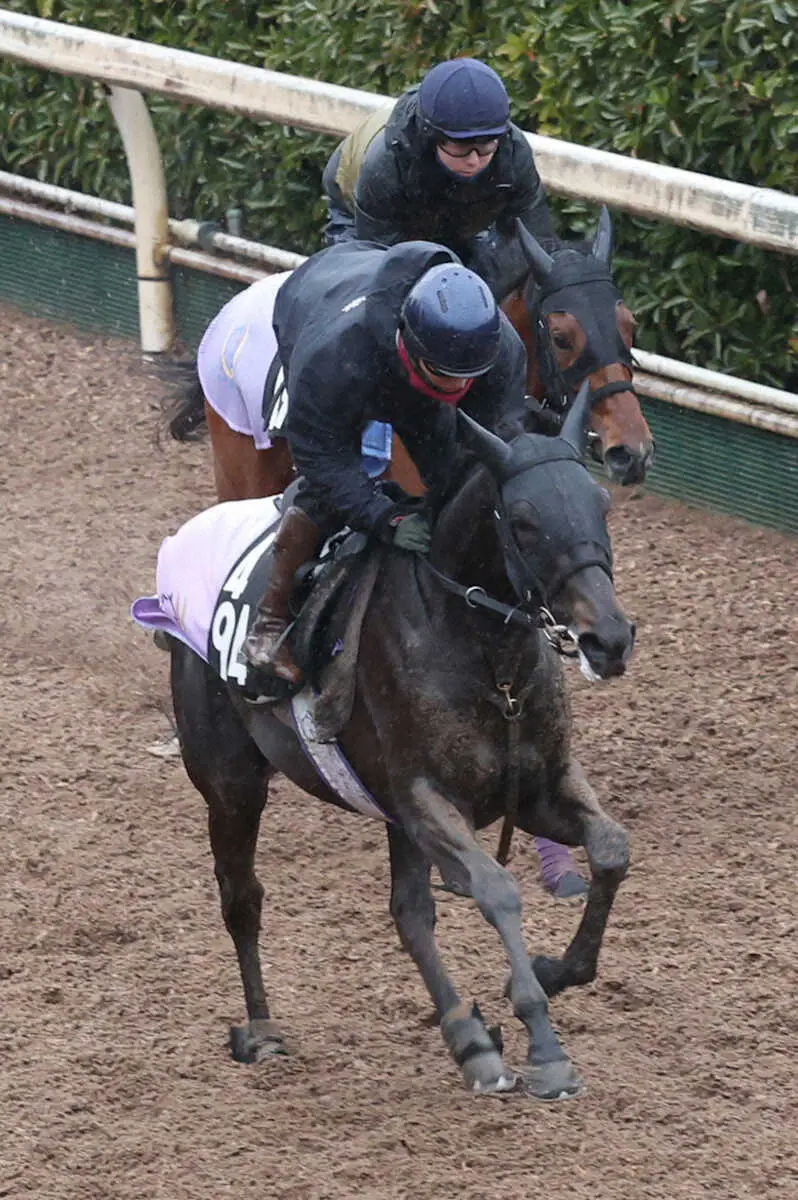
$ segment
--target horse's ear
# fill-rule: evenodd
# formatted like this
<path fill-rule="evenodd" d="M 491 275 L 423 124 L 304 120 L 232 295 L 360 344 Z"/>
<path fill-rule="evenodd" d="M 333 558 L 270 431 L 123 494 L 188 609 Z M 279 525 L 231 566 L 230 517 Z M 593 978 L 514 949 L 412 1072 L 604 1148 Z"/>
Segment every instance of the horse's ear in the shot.
<path fill-rule="evenodd" d="M 458 440 L 474 453 L 477 458 L 486 466 L 497 480 L 502 481 L 512 458 L 512 451 L 509 445 L 475 421 L 459 408 L 457 414 L 458 427 L 457 436 Z"/>
<path fill-rule="evenodd" d="M 564 420 L 560 435 L 565 440 L 581 455 L 585 452 L 587 441 L 587 426 L 592 404 L 592 397 L 588 380 L 584 380 L 573 403 Z"/>
<path fill-rule="evenodd" d="M 516 229 L 522 250 L 537 283 L 542 284 L 550 273 L 554 265 L 554 260 L 543 248 L 522 222 L 520 218 L 516 218 Z"/>
<path fill-rule="evenodd" d="M 591 252 L 596 259 L 608 266 L 610 265 L 613 251 L 614 232 L 612 219 L 608 209 L 605 204 L 601 210 Z"/>

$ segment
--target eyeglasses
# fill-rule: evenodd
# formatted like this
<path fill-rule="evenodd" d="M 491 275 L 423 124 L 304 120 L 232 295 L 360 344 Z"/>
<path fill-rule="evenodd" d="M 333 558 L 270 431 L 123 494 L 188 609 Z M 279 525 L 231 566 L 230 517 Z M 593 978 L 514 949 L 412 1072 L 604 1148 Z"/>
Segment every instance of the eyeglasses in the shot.
<path fill-rule="evenodd" d="M 439 143 L 439 149 L 449 157 L 457 159 L 463 159 L 468 157 L 475 151 L 480 159 L 490 158 L 497 150 L 499 143 L 498 137 L 484 140 L 472 140 L 467 142 L 445 141 Z"/>
<path fill-rule="evenodd" d="M 429 374 L 437 378 L 449 380 L 459 380 L 464 383 L 466 378 L 458 375 L 454 375 L 432 364 L 428 360 L 421 359 L 420 364 Z"/>

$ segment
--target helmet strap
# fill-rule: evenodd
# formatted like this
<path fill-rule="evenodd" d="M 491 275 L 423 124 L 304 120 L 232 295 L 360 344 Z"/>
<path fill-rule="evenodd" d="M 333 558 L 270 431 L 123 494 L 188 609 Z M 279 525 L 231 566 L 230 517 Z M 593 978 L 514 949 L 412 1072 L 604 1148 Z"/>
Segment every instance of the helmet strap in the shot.
<path fill-rule="evenodd" d="M 409 383 L 414 389 L 435 400 L 453 406 L 458 404 L 472 387 L 474 380 L 470 378 L 465 379 L 461 388 L 456 391 L 444 392 L 434 388 L 425 378 L 420 375 L 408 352 L 399 330 L 397 330 L 396 339 L 396 346 L 400 360 L 407 374 Z"/>

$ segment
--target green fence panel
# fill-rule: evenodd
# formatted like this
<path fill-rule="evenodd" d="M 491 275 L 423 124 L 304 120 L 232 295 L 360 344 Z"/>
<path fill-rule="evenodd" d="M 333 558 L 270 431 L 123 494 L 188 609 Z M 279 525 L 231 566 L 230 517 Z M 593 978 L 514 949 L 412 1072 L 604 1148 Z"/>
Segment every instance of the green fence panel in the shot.
<path fill-rule="evenodd" d="M 83 329 L 139 338 L 139 324 L 135 257 L 131 250 L 59 230 L 50 229 L 0 215 L 0 298 L 33 315 L 65 320 Z M 191 350 L 195 349 L 209 320 L 244 285 L 189 269 L 177 268 L 172 271 L 173 292 L 179 338 Z"/>
<path fill-rule="evenodd" d="M 645 489 L 700 507 L 712 509 L 798 535 L 798 440 L 645 397 L 643 406 L 657 443 L 656 460 Z M 139 337 L 135 262 L 132 251 L 0 215 L 0 299 L 35 315 L 65 320 L 81 328 L 129 337 Z M 194 351 L 208 322 L 243 285 L 181 267 L 172 272 L 177 323 L 181 340 L 189 351 Z"/>
<path fill-rule="evenodd" d="M 26 221 L 0 216 L 0 298 L 33 315 L 66 320 L 81 328 L 138 337 L 139 330 L 135 258 L 130 250 L 73 234 L 38 226 Z"/>
<path fill-rule="evenodd" d="M 647 397 L 642 405 L 656 440 L 656 459 L 646 484 L 646 489 L 692 504 L 739 516 L 751 522 L 798 534 L 798 440 Z"/>

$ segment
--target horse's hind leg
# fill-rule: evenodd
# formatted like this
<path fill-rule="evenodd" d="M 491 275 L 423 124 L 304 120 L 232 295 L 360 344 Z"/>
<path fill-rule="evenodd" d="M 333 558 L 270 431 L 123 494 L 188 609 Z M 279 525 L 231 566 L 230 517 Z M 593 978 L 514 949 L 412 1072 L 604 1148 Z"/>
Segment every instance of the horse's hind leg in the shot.
<path fill-rule="evenodd" d="M 467 1084 L 474 1092 L 483 1093 L 506 1091 L 515 1085 L 514 1075 L 506 1070 L 499 1052 L 476 1009 L 464 1004 L 440 957 L 434 937 L 435 905 L 430 886 L 430 865 L 414 844 L 398 826 L 390 825 L 388 829 L 392 882 L 390 908 L 403 946 L 413 959 L 433 1001 L 449 1049 L 462 1071 Z"/>
<path fill-rule="evenodd" d="M 206 402 L 205 411 L 211 441 L 214 475 L 218 500 L 223 501 L 260 498 L 280 494 L 285 491 L 295 474 L 288 444 L 284 438 L 275 438 L 270 449 L 258 450 L 252 436 L 234 431 Z"/>
<path fill-rule="evenodd" d="M 629 859 L 628 839 L 624 828 L 604 812 L 578 763 L 573 759 L 559 786 L 554 801 L 556 806 L 554 820 L 563 822 L 560 835 L 585 846 L 592 876 L 585 909 L 575 936 L 561 959 L 538 955 L 532 963 L 535 973 L 548 996 L 552 996 L 569 987 L 582 985 L 595 980 L 599 955 L 605 930 L 616 893 L 628 869 Z"/>
<path fill-rule="evenodd" d="M 206 664 L 184 645 L 174 642 L 172 653 L 172 690 L 184 764 L 189 776 L 208 804 L 208 824 L 224 923 L 235 945 L 245 996 L 248 1026 L 231 1028 L 231 1052 L 238 1061 L 254 1062 L 267 1055 L 283 1051 L 283 1038 L 271 1017 L 263 981 L 258 942 L 260 930 L 263 888 L 254 871 L 254 858 L 261 814 L 266 802 L 268 782 L 272 769 L 248 734 L 233 707 L 226 689 Z"/>

